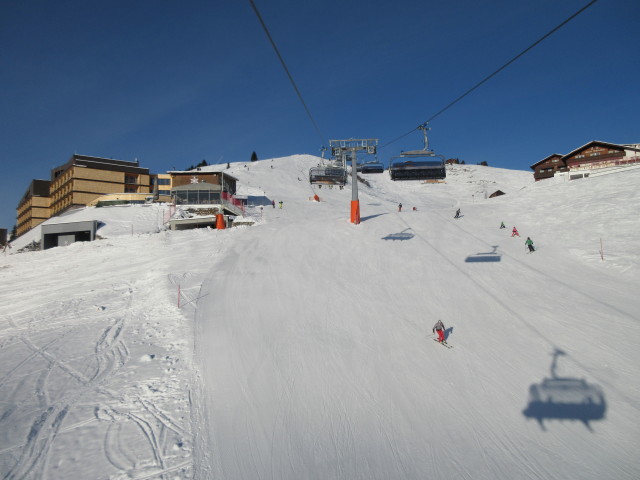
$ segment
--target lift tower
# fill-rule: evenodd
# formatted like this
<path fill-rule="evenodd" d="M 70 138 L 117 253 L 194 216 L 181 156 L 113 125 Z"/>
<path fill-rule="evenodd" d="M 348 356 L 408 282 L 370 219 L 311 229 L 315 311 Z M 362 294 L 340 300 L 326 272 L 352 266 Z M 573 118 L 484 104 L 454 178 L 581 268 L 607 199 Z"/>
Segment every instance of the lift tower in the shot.
<path fill-rule="evenodd" d="M 348 159 L 351 159 L 352 175 L 352 196 L 350 221 L 356 225 L 360 223 L 360 213 L 358 193 L 357 164 L 357 152 L 363 152 L 369 154 L 375 155 L 377 150 L 378 139 L 349 139 L 345 140 L 330 140 L 329 144 L 331 148 L 332 154 L 335 158 L 341 158 L 345 166 Z"/>

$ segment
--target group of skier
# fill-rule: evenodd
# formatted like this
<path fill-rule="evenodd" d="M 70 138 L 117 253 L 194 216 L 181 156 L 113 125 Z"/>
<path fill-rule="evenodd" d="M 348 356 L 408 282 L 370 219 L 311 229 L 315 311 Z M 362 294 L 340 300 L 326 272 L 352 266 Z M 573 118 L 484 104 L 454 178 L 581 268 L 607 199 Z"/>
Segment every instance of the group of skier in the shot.
<path fill-rule="evenodd" d="M 534 252 L 535 248 L 533 242 L 530 238 L 531 237 L 527 237 L 525 244 L 526 248 L 528 248 L 529 252 L 530 253 Z M 511 237 L 515 237 L 516 236 L 520 237 L 519 233 L 516 227 L 514 226 L 512 230 L 512 234 Z M 500 229 L 502 229 L 507 228 L 502 220 L 500 227 Z"/>
<path fill-rule="evenodd" d="M 402 203 L 399 203 L 398 206 L 398 212 L 401 212 L 402 211 L 402 207 L 403 207 Z M 417 211 L 417 207 L 413 206 L 415 207 L 412 207 L 412 211 Z"/>

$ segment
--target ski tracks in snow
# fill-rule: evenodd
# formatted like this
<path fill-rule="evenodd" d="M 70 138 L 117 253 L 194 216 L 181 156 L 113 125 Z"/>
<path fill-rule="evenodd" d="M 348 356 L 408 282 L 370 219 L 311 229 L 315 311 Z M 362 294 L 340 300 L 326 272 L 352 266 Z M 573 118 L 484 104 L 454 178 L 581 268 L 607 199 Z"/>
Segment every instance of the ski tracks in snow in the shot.
<path fill-rule="evenodd" d="M 28 478 L 46 478 L 46 467 L 49 452 L 70 410 L 89 392 L 95 391 L 116 371 L 127 363 L 128 351 L 121 337 L 125 321 L 122 316 L 105 328 L 96 342 L 94 350 L 95 371 L 89 375 L 78 370 L 63 358 L 62 354 L 53 354 L 48 350 L 54 343 L 70 333 L 68 332 L 40 348 L 27 333 L 20 334 L 20 341 L 26 346 L 30 353 L 4 376 L 2 382 L 7 381 L 9 376 L 38 356 L 47 363 L 45 367 L 37 376 L 34 385 L 34 393 L 37 400 L 37 408 L 41 409 L 32 423 L 17 459 L 2 478 L 9 480 Z M 73 388 L 60 390 L 52 388 L 50 384 L 61 381 L 60 376 L 69 376 L 73 382 Z M 2 416 L 3 420 L 9 417 L 6 412 Z M 52 380 L 54 370 L 56 374 Z"/>
<path fill-rule="evenodd" d="M 125 340 L 130 316 L 139 314 L 133 287 L 127 285 L 111 288 L 113 300 L 109 309 L 97 308 L 98 314 L 87 315 L 86 309 L 96 309 L 88 299 L 54 304 L 49 310 L 57 327 L 56 335 L 52 336 L 33 326 L 45 322 L 47 318 L 9 317 L 9 324 L 15 333 L 11 341 L 2 345 L 4 357 L 14 359 L 0 378 L 0 392 L 6 392 L 0 411 L 0 447 L 0 480 L 55 478 L 68 475 L 56 469 L 66 465 L 65 457 L 75 456 L 63 447 L 80 435 L 85 439 L 102 438 L 105 465 L 68 466 L 75 475 L 85 471 L 94 477 L 97 468 L 112 478 L 164 478 L 172 472 L 189 471 L 192 463 L 185 455 L 185 440 L 191 436 L 175 419 L 155 405 L 152 398 L 136 393 L 124 393 L 120 386 L 125 378 L 117 374 L 129 363 L 131 353 Z M 55 446 L 61 434 L 67 437 L 60 448 Z M 92 318 L 88 323 L 78 324 L 76 318 Z M 86 452 L 93 455 L 99 451 L 91 446 Z M 141 442 L 132 442 L 137 437 L 145 440 Z"/>

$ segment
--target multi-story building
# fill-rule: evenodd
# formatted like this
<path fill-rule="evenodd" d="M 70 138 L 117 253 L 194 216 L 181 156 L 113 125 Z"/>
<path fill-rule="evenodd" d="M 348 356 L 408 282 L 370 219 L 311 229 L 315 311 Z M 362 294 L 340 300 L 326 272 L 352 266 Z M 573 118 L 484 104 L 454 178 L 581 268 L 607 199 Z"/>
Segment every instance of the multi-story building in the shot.
<path fill-rule="evenodd" d="M 34 179 L 21 199 L 17 208 L 17 215 L 16 232 L 18 236 L 40 224 L 51 216 L 49 190 L 51 181 L 45 180 L 40 180 Z"/>
<path fill-rule="evenodd" d="M 169 196 L 171 193 L 171 189 L 172 183 L 171 174 L 167 173 L 165 174 L 155 174 L 151 176 L 152 189 L 152 193 L 156 196 Z"/>
<path fill-rule="evenodd" d="M 555 153 L 541 160 L 530 167 L 530 168 L 534 170 L 534 179 L 537 181 L 544 179 L 553 177 L 556 172 L 564 172 L 569 170 L 566 164 L 562 159 L 563 155 Z"/>
<path fill-rule="evenodd" d="M 537 162 L 530 167 L 534 172 L 535 181 L 553 177 L 560 172 L 578 172 L 625 166 L 640 163 L 640 145 L 636 144 L 623 145 L 599 141 L 591 141 L 565 155 L 553 154 Z"/>
<path fill-rule="evenodd" d="M 67 163 L 52 170 L 50 191 L 51 203 L 51 215 L 56 215 L 69 208 L 85 206 L 101 195 L 112 193 L 150 193 L 150 177 L 148 169 L 139 167 L 138 161 L 134 162 L 79 155 L 73 155 Z"/>

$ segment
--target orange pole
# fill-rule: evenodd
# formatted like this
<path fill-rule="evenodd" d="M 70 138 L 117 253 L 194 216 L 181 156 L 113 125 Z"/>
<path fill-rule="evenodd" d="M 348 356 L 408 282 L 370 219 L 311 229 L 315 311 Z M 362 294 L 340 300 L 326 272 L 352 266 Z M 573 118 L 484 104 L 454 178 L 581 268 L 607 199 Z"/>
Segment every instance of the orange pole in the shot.
<path fill-rule="evenodd" d="M 225 229 L 226 227 L 224 216 L 223 214 L 217 214 L 216 217 L 216 229 Z"/>
<path fill-rule="evenodd" d="M 357 225 L 360 223 L 360 213 L 359 200 L 352 200 L 351 203 L 351 223 L 353 223 Z"/>

